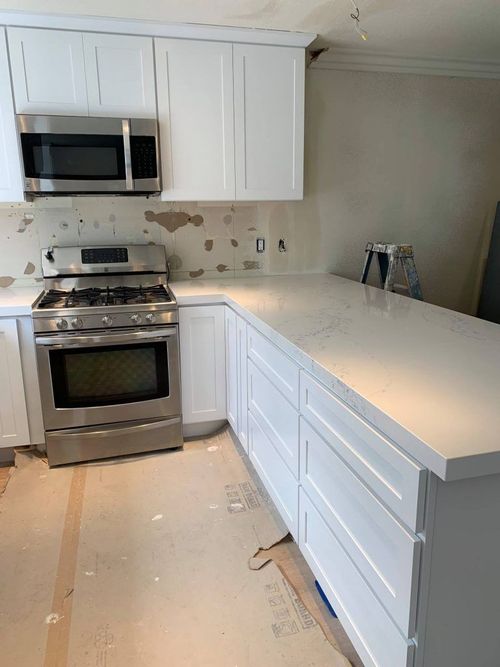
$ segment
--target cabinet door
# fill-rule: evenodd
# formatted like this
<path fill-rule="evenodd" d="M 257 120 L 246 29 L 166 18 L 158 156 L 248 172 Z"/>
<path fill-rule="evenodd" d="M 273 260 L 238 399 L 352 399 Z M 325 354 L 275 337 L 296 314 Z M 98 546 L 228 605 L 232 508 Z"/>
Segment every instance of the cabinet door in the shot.
<path fill-rule="evenodd" d="M 156 103 L 153 49 L 153 39 L 147 37 L 88 33 L 83 36 L 89 110 L 90 115 L 123 117 L 156 118 Z"/>
<path fill-rule="evenodd" d="M 155 39 L 157 78 L 158 112 L 160 128 L 162 159 L 163 199 L 171 201 L 234 200 L 235 195 L 234 172 L 234 134 L 232 45 L 223 43 L 169 39 Z"/>
<path fill-rule="evenodd" d="M 284 200 L 303 199 L 304 96 L 305 54 L 303 49 L 272 46 L 234 44 L 234 82 L 236 181 L 236 198 L 240 200 Z"/>
<path fill-rule="evenodd" d="M 4 28 L 0 28 L 0 201 L 13 202 L 20 202 L 24 201 L 22 172 L 13 103 L 6 41 Z"/>
<path fill-rule="evenodd" d="M 238 434 L 238 350 L 237 316 L 230 308 L 226 308 L 225 312 L 226 340 L 226 376 L 227 398 L 227 418 L 235 433 Z"/>
<path fill-rule="evenodd" d="M 248 454 L 248 397 L 247 374 L 247 325 L 244 319 L 238 316 L 236 317 L 237 340 L 238 381 L 238 426 L 237 433 L 239 441 Z"/>
<path fill-rule="evenodd" d="M 83 49 L 82 34 L 78 32 L 24 28 L 8 28 L 8 35 L 15 103 L 17 113 L 69 115 L 88 115 L 87 93 Z"/>
<path fill-rule="evenodd" d="M 10 447 L 30 444 L 30 439 L 21 362 L 20 346 L 16 319 L 0 319 L 0 385 L 2 389 L 2 398 L 0 402 L 0 447 Z"/>
<path fill-rule="evenodd" d="M 225 363 L 224 318 L 224 306 L 180 307 L 179 312 L 179 329 L 180 345 L 183 424 L 189 424 L 212 421 L 226 418 L 226 386 Z"/>

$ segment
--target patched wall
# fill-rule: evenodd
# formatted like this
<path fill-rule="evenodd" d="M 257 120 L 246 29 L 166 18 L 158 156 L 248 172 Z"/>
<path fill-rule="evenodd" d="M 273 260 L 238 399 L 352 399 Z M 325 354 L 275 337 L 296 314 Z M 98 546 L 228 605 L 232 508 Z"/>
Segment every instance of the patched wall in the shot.
<path fill-rule="evenodd" d="M 414 244 L 425 301 L 474 314 L 496 204 L 500 197 L 500 81 L 412 75 L 308 70 L 306 80 L 305 198 L 302 202 L 241 204 L 217 206 L 165 203 L 153 198 L 74 198 L 70 209 L 54 198 L 35 206 L 3 205 L 0 209 L 0 288 L 40 280 L 40 248 L 52 244 L 165 243 L 174 277 L 193 278 L 295 272 L 331 272 L 359 280 L 367 240 Z M 266 253 L 257 255 L 254 241 L 259 235 L 266 238 Z M 278 252 L 279 238 L 286 240 L 287 253 Z"/>

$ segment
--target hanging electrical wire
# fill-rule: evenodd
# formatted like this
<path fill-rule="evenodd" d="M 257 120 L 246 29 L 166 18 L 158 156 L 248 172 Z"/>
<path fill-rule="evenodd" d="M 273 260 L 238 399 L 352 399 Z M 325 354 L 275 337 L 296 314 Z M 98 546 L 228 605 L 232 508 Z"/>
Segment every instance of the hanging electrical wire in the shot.
<path fill-rule="evenodd" d="M 360 12 L 359 8 L 354 0 L 350 0 L 354 8 L 354 12 L 350 13 L 350 17 L 354 22 L 354 26 L 356 31 L 363 40 L 367 41 L 368 37 L 368 33 L 361 27 L 360 22 Z"/>

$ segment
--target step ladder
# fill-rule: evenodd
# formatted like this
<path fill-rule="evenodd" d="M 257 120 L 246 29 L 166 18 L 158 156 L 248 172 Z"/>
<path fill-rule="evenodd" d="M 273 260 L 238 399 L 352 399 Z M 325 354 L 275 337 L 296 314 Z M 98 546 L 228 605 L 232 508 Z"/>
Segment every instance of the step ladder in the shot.
<path fill-rule="evenodd" d="M 360 282 L 365 284 L 367 280 L 373 256 L 377 254 L 381 284 L 384 290 L 395 292 L 396 288 L 406 290 L 409 296 L 419 300 L 423 300 L 419 279 L 415 264 L 413 249 L 412 245 L 404 244 L 399 245 L 376 242 L 377 243 L 368 242 L 365 249 L 366 255 Z M 405 285 L 395 283 L 398 266 L 401 266 L 404 277 L 406 281 Z"/>

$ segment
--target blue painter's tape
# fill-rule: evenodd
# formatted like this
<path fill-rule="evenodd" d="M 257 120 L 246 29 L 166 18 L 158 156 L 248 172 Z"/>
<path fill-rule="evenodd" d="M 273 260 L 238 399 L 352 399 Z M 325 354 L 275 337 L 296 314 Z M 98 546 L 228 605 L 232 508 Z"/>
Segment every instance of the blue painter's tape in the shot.
<path fill-rule="evenodd" d="M 331 614 L 334 618 L 338 618 L 326 595 L 317 580 L 315 580 L 315 585 L 317 589 L 320 596 Z"/>

